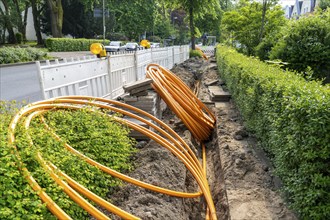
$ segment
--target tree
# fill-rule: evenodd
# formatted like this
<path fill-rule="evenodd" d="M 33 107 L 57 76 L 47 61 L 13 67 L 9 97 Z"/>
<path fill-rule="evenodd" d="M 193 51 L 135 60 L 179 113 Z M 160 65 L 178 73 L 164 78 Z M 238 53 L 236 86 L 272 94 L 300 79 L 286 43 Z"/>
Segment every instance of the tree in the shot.
<path fill-rule="evenodd" d="M 2 0 L 3 5 L 4 7 L 4 11 L 1 10 L 1 13 L 4 19 L 4 25 L 6 28 L 8 32 L 8 42 L 14 44 L 17 42 L 14 31 L 14 26 L 12 21 L 13 21 L 11 14 L 11 10 L 9 4 L 10 3 L 6 0 Z"/>
<path fill-rule="evenodd" d="M 223 38 L 225 39 L 229 39 L 229 43 L 237 47 L 241 51 L 249 55 L 255 55 L 255 50 L 258 45 L 266 38 L 271 34 L 273 34 L 279 31 L 280 27 L 286 23 L 285 19 L 283 15 L 283 11 L 280 6 L 274 6 L 268 3 L 263 5 L 261 3 L 255 2 L 250 3 L 247 1 L 240 1 L 237 9 L 230 11 L 225 12 L 222 19 L 222 32 L 224 33 Z"/>
<path fill-rule="evenodd" d="M 326 82 L 330 82 L 330 14 L 330 8 L 325 11 L 314 15 L 315 16 L 302 17 L 298 20 L 290 21 L 289 25 L 283 28 L 281 32 L 282 36 L 270 52 L 270 59 L 280 59 L 289 63 L 288 68 L 301 72 L 305 72 L 308 67 L 312 69 L 313 73 L 312 77 L 321 79 L 326 78 Z"/>
<path fill-rule="evenodd" d="M 32 11 L 34 25 L 35 33 L 36 31 L 37 43 L 38 45 L 42 45 L 43 43 L 41 32 L 41 25 L 40 20 L 41 12 L 42 12 L 44 8 L 44 4 L 37 0 L 30 0 Z"/>
<path fill-rule="evenodd" d="M 223 12 L 220 7 L 216 9 L 216 11 L 215 15 L 211 13 L 205 13 L 203 17 L 201 17 L 197 18 L 195 23 L 201 33 L 208 33 L 208 35 L 212 35 L 217 37 L 217 39 L 220 39 L 221 29 L 220 29 Z"/>
<path fill-rule="evenodd" d="M 13 0 L 15 10 L 15 20 L 16 26 L 18 30 L 23 36 L 23 40 L 26 41 L 26 29 L 27 19 L 28 9 L 30 6 L 29 1 L 26 0 L 22 1 L 17 0 Z M 23 10 L 24 12 L 24 14 L 23 19 L 21 15 L 21 14 Z"/>
<path fill-rule="evenodd" d="M 187 12 L 189 20 L 190 31 L 191 39 L 191 46 L 194 51 L 195 47 L 195 36 L 196 32 L 195 27 L 195 19 L 199 17 L 203 18 L 203 16 L 207 13 L 208 13 L 215 16 L 216 14 L 216 10 L 220 7 L 219 2 L 218 0 L 200 1 L 202 0 L 176 0 L 174 1 L 177 6 L 182 8 Z"/>
<path fill-rule="evenodd" d="M 330 8 L 330 0 L 320 0 L 319 3 L 319 5 L 318 6 L 323 10 L 327 10 L 325 9 Z"/>
<path fill-rule="evenodd" d="M 50 10 L 51 26 L 51 30 L 53 37 L 57 38 L 61 38 L 62 36 L 63 17 L 63 13 L 62 0 L 47 0 L 47 3 Z"/>
<path fill-rule="evenodd" d="M 154 21 L 154 14 L 156 10 L 155 4 L 154 0 L 129 0 L 127 1 L 113 0 L 108 2 L 108 6 L 111 12 L 114 12 L 116 20 L 116 24 L 115 31 L 120 32 L 124 32 L 127 37 L 131 39 L 138 39 L 141 34 L 147 32 L 152 32 Z"/>
<path fill-rule="evenodd" d="M 259 44 L 262 41 L 263 35 L 264 30 L 265 22 L 266 13 L 268 8 L 267 5 L 268 7 L 268 2 L 267 0 L 263 0 L 262 5 L 262 12 L 261 25 L 259 35 Z"/>
<path fill-rule="evenodd" d="M 6 29 L 5 20 L 5 14 L 1 7 L 0 8 L 0 16 L 1 14 L 0 19 L 0 44 L 4 44 L 5 42 L 5 33 Z"/>

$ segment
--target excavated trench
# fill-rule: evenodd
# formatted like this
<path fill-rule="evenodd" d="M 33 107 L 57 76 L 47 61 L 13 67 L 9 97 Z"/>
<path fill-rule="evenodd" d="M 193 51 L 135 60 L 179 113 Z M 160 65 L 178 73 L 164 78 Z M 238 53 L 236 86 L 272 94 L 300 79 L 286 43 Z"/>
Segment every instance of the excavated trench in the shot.
<path fill-rule="evenodd" d="M 193 89 L 196 81 L 200 80 L 198 98 L 206 104 L 208 108 L 212 110 L 217 118 L 216 126 L 209 140 L 206 142 L 207 176 L 216 210 L 218 219 L 296 219 L 295 215 L 289 210 L 277 191 L 277 180 L 266 157 L 256 148 L 257 144 L 254 138 L 249 135 L 244 128 L 238 112 L 233 102 L 211 102 L 208 85 L 221 85 L 215 62 L 192 58 L 176 67 L 171 70 L 187 85 Z M 123 185 L 113 190 L 109 197 L 112 202 L 119 207 L 143 219 L 176 219 L 180 220 L 193 219 L 205 219 L 206 203 L 203 196 L 196 198 L 179 198 L 157 193 L 129 184 L 123 183 Z M 192 175 L 186 168 L 182 162 L 166 149 L 153 141 L 144 140 L 138 142 L 136 147 L 140 150 L 132 157 L 136 168 L 128 175 L 132 177 L 154 185 L 174 190 L 186 192 L 198 192 L 198 186 Z M 166 108 L 162 115 L 162 120 L 181 136 L 196 154 L 198 158 L 202 158 L 202 150 L 200 144 L 196 142 L 189 131 L 181 121 L 172 111 Z M 108 212 L 111 219 L 120 219 L 120 218 Z"/>

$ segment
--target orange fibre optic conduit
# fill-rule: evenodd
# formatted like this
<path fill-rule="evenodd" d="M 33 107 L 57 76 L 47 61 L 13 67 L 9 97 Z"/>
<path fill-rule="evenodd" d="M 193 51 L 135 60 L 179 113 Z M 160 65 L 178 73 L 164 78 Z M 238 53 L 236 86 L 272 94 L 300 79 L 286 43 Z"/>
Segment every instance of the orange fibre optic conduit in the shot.
<path fill-rule="evenodd" d="M 204 174 L 206 177 L 206 154 L 204 142 L 209 138 L 215 126 L 216 119 L 212 112 L 200 101 L 196 95 L 198 93 L 199 81 L 195 86 L 195 92 L 193 92 L 183 83 L 181 79 L 176 76 L 169 70 L 157 64 L 148 64 L 146 77 L 153 79 L 152 87 L 159 93 L 162 98 L 170 108 L 183 122 L 197 140 L 200 141 L 202 148 Z M 208 204 L 206 215 L 206 219 L 212 218 L 216 218 L 215 209 Z"/>
<path fill-rule="evenodd" d="M 139 125 L 133 123 L 121 118 L 116 118 L 120 122 L 126 124 L 130 127 L 143 133 L 162 145 L 168 149 L 180 159 L 192 173 L 201 188 L 202 192 L 193 193 L 182 193 L 157 187 L 131 178 L 110 169 L 88 158 L 75 150 L 67 144 L 64 145 L 69 151 L 81 156 L 87 162 L 110 174 L 126 181 L 146 188 L 152 190 L 170 195 L 185 197 L 187 198 L 200 196 L 203 193 L 207 200 L 212 206 L 213 202 L 209 191 L 208 184 L 201 165 L 199 164 L 198 160 L 189 147 L 176 133 L 163 122 L 151 115 L 141 110 L 123 103 L 115 101 L 85 96 L 73 96 L 71 97 L 63 97 L 34 103 L 23 108 L 13 119 L 10 125 L 9 140 L 11 144 L 15 142 L 15 130 L 18 123 L 27 116 L 25 125 L 28 130 L 30 121 L 39 114 L 43 114 L 47 111 L 61 109 L 78 109 L 86 105 L 90 105 L 124 114 L 144 122 L 158 131 L 169 140 Z M 35 157 L 49 173 L 56 182 L 63 187 L 64 191 L 74 200 L 85 209 L 94 216 L 99 219 L 103 219 L 105 217 L 80 197 L 75 190 L 121 217 L 125 219 L 138 219 L 138 217 L 132 215 L 114 206 L 86 189 L 77 183 L 65 174 L 57 169 L 52 163 L 44 160 L 39 152 Z M 48 197 L 24 166 L 24 164 L 20 164 L 20 168 L 28 180 L 33 189 L 37 191 L 42 200 L 46 203 L 51 212 L 60 219 L 69 219 L 70 217 Z M 160 127 L 143 118 L 124 110 L 114 107 L 114 105 L 130 109 L 146 116 L 155 121 Z M 19 159 L 19 153 L 16 147 L 14 147 L 15 154 Z M 65 183 L 58 175 L 64 177 Z M 54 134 L 54 137 L 60 138 Z M 100 104 L 102 102 L 105 104 Z"/>
<path fill-rule="evenodd" d="M 203 53 L 202 49 L 196 46 L 195 45 L 195 49 L 201 52 L 202 55 L 205 60 L 208 60 L 208 58 L 204 52 Z"/>
<path fill-rule="evenodd" d="M 183 122 L 192 133 L 195 138 L 200 141 L 206 141 L 210 136 L 215 125 L 216 119 L 212 112 L 208 109 L 184 83 L 176 76 L 168 70 L 157 64 L 149 64 L 147 68 L 147 72 L 146 77 L 153 79 L 152 86 L 171 109 Z"/>

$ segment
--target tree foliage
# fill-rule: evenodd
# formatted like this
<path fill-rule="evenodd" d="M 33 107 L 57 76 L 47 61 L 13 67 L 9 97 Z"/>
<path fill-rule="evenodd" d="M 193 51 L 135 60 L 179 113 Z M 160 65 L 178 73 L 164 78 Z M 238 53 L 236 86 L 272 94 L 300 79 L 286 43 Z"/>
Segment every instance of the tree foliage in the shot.
<path fill-rule="evenodd" d="M 114 13 L 117 25 L 116 24 L 115 30 L 119 32 L 123 31 L 129 39 L 138 39 L 141 34 L 147 31 L 152 31 L 153 23 L 154 21 L 155 5 L 153 0 L 130 0 L 126 1 L 112 0 L 113 1 L 108 1 L 108 5 L 111 13 Z"/>
<path fill-rule="evenodd" d="M 209 14 L 215 16 L 216 16 L 216 10 L 220 8 L 220 5 L 218 0 L 210 0 L 206 2 L 207 1 L 197 0 L 175 0 L 174 3 L 177 7 L 180 7 L 186 11 L 188 15 L 191 39 L 192 47 L 193 51 L 195 48 L 195 37 L 196 33 L 195 28 L 195 19 L 200 17 L 203 18 L 205 14 Z"/>
<path fill-rule="evenodd" d="M 275 5 L 271 2 L 265 6 L 268 8 L 265 12 L 264 23 L 262 21 L 262 15 L 264 7 L 261 3 L 257 2 L 240 1 L 237 8 L 231 11 L 225 12 L 223 16 L 221 26 L 222 24 L 223 41 L 236 47 L 241 51 L 249 55 L 255 55 L 256 48 L 262 41 L 264 39 L 275 34 L 286 21 L 283 15 L 283 11 L 281 7 Z"/>
<path fill-rule="evenodd" d="M 311 67 L 314 72 L 314 78 L 328 78 L 328 82 L 330 78 L 330 8 L 324 12 L 322 12 L 313 16 L 303 17 L 298 20 L 291 21 L 281 32 L 282 36 L 276 44 L 270 53 L 270 59 L 280 59 L 289 63 L 287 67 L 302 72 L 306 71 L 307 67 Z"/>
<path fill-rule="evenodd" d="M 330 7 L 330 0 L 320 0 L 319 3 L 318 7 L 319 6 L 322 10 L 325 10 Z"/>
<path fill-rule="evenodd" d="M 11 1 L 5 0 L 1 0 L 2 6 L 3 4 L 3 10 L 1 7 L 0 12 L 0 14 L 2 18 L 0 21 L 5 30 L 7 30 L 8 34 L 8 42 L 11 43 L 16 43 L 17 41 L 14 30 L 15 28 L 22 34 L 24 39 L 25 39 L 26 16 L 22 17 L 21 12 L 25 10 L 29 6 L 29 2 L 24 0 L 15 0 Z"/>

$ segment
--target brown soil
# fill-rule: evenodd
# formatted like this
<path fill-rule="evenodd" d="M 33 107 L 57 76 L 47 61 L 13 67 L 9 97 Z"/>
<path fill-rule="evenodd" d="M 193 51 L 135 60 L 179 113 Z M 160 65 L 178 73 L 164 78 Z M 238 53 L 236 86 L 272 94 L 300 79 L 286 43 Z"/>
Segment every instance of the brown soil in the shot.
<path fill-rule="evenodd" d="M 218 219 L 231 219 L 235 220 L 252 219 L 258 220 L 275 219 L 296 219 L 294 213 L 287 208 L 278 191 L 278 180 L 272 175 L 272 168 L 261 150 L 257 148 L 257 142 L 244 128 L 242 121 L 233 101 L 220 103 L 210 103 L 208 89 L 204 84 L 219 79 L 215 62 L 196 59 L 190 59 L 184 63 L 173 68 L 172 71 L 184 81 L 188 86 L 193 87 L 196 80 L 200 80 L 200 91 L 198 97 L 211 108 L 217 117 L 216 127 L 210 140 L 206 143 L 207 151 L 207 169 L 208 179 L 217 211 Z M 173 197 L 157 193 L 129 184 L 125 184 L 109 196 L 115 205 L 143 219 L 205 219 L 205 203 L 203 198 L 193 199 L 186 199 Z M 153 141 L 140 141 L 137 146 L 140 150 L 133 158 L 137 168 L 129 174 L 130 176 L 155 185 L 179 191 L 197 192 L 197 184 L 185 167 L 173 154 Z M 173 128 L 187 142 L 200 158 L 201 154 L 199 144 L 192 138 L 190 133 L 171 110 L 165 109 L 162 120 Z M 115 215 L 110 215 L 112 219 L 119 219 Z"/>

